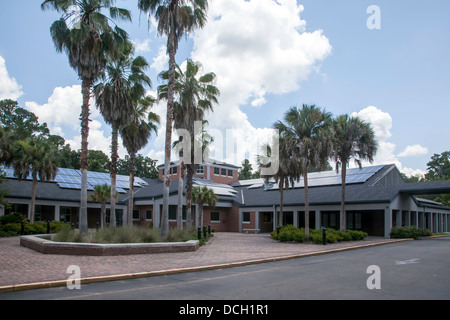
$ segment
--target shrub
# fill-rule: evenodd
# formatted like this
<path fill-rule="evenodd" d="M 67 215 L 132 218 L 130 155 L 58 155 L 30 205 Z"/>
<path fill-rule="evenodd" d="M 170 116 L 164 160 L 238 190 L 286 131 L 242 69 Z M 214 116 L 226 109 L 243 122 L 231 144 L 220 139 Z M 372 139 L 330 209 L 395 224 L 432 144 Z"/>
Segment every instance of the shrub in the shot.
<path fill-rule="evenodd" d="M 10 224 L 13 223 L 19 223 L 19 225 L 22 221 L 26 221 L 27 220 L 26 217 L 18 213 L 10 213 L 12 214 L 5 215 L 0 217 L 0 225 Z"/>
<path fill-rule="evenodd" d="M 272 231 L 271 236 L 274 239 L 283 242 L 293 241 L 294 242 L 305 242 L 305 228 L 298 228 L 291 225 L 286 226 L 281 226 L 278 234 L 277 230 Z M 362 231 L 350 230 L 343 232 L 330 228 L 326 228 L 326 235 L 327 243 L 333 243 L 343 241 L 349 241 L 362 240 L 368 236 L 368 234 Z M 317 244 L 322 244 L 323 237 L 323 233 L 322 229 L 310 229 L 310 241 Z"/>
<path fill-rule="evenodd" d="M 422 237 L 426 236 L 430 236 L 433 234 L 428 229 L 418 228 L 415 226 L 404 226 L 402 227 L 394 227 L 391 232 L 390 234 L 391 238 L 412 238 L 416 240 L 420 239 Z"/>
<path fill-rule="evenodd" d="M 14 223 L 8 223 L 0 226 L 0 237 L 6 237 L 15 236 L 20 234 L 21 226 L 20 224 Z"/>
<path fill-rule="evenodd" d="M 47 228 L 46 223 L 40 222 L 36 222 L 32 224 L 28 223 L 26 223 L 24 227 L 24 233 L 27 235 L 39 234 L 43 234 L 47 233 Z M 19 232 L 20 234 L 20 230 L 19 228 Z"/>

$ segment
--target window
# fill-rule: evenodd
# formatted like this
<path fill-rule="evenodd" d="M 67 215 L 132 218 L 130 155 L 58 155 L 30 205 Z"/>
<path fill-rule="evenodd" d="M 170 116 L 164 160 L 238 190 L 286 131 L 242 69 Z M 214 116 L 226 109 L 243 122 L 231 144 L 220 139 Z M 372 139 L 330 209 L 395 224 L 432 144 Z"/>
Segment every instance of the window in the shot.
<path fill-rule="evenodd" d="M 139 220 L 140 216 L 139 218 L 140 213 L 139 215 L 139 210 L 133 210 L 132 217 L 133 220 Z"/>
<path fill-rule="evenodd" d="M 199 166 L 197 169 L 196 173 L 199 174 L 204 174 L 204 167 L 203 166 Z"/>
<path fill-rule="evenodd" d="M 211 214 L 210 221 L 213 222 L 220 222 L 220 212 L 211 212 Z"/>
<path fill-rule="evenodd" d="M 176 220 L 177 218 L 177 206 L 175 205 L 169 205 L 169 220 Z"/>
<path fill-rule="evenodd" d="M 147 210 L 146 213 L 146 220 L 152 220 L 152 210 Z"/>
<path fill-rule="evenodd" d="M 172 175 L 176 175 L 177 173 L 177 167 L 173 167 L 172 169 L 171 167 L 171 171 Z"/>
<path fill-rule="evenodd" d="M 233 177 L 233 170 L 228 169 L 230 170 L 228 170 L 228 175 L 229 177 Z"/>
<path fill-rule="evenodd" d="M 216 175 L 220 175 L 220 168 L 214 167 L 214 174 Z"/>
<path fill-rule="evenodd" d="M 221 170 L 221 174 L 222 176 L 226 176 L 227 174 L 227 169 L 222 168 Z"/>
<path fill-rule="evenodd" d="M 243 223 L 250 223 L 250 212 L 244 212 L 243 215 Z"/>

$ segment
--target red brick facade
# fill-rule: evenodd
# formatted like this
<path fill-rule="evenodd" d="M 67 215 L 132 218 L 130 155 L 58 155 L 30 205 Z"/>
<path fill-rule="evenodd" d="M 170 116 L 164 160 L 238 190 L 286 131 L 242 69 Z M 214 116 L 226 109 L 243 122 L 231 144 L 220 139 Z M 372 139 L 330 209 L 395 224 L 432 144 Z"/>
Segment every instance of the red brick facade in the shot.
<path fill-rule="evenodd" d="M 238 181 L 238 172 L 239 168 L 235 166 L 231 166 L 226 164 L 206 163 L 195 173 L 194 177 L 205 179 L 218 183 L 223 184 L 230 184 L 234 182 Z M 170 174 L 169 176 L 170 180 L 175 180 L 179 178 L 180 170 L 180 165 L 172 163 L 170 170 Z M 159 169 L 158 177 L 160 181 L 163 181 L 164 166 L 160 166 Z"/>

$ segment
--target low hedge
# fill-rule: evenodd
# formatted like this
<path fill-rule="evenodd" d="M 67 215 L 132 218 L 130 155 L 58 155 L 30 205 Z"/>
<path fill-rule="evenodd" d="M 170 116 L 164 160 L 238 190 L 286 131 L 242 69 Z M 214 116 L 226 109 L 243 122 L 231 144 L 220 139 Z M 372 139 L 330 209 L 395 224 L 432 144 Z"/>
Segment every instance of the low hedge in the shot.
<path fill-rule="evenodd" d="M 422 228 L 418 228 L 417 226 L 403 226 L 401 227 L 394 227 L 391 232 L 390 235 L 391 238 L 412 238 L 416 240 L 417 240 L 425 236 L 431 236 L 432 234 L 430 230 Z"/>
<path fill-rule="evenodd" d="M 19 214 L 10 214 L 0 217 L 0 237 L 6 237 L 17 236 L 21 234 L 21 225 L 22 221 L 25 221 L 24 228 L 24 235 L 43 234 L 47 233 L 47 222 L 41 222 L 29 223 L 26 218 Z M 50 233 L 55 233 L 62 229 L 63 227 L 68 226 L 66 222 L 52 221 L 50 224 Z"/>
<path fill-rule="evenodd" d="M 279 241 L 284 242 L 298 242 L 300 243 L 305 242 L 305 228 L 298 228 L 292 225 L 287 225 L 285 226 L 281 226 L 279 233 L 275 229 L 271 234 L 272 238 Z M 326 237 L 327 243 L 334 243 L 344 241 L 352 241 L 361 240 L 365 239 L 368 235 L 366 232 L 354 230 L 348 230 L 344 232 L 339 231 L 331 228 L 326 228 Z M 310 241 L 317 244 L 322 244 L 322 239 L 323 233 L 321 229 L 310 229 Z"/>

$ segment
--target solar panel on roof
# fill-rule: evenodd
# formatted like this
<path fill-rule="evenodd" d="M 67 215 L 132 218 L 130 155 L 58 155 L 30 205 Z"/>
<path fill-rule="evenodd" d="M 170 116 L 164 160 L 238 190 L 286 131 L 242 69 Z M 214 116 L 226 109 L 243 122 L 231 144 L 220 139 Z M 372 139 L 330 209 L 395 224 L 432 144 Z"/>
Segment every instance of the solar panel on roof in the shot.
<path fill-rule="evenodd" d="M 319 186 L 325 186 L 338 185 L 342 183 L 341 173 L 334 170 L 330 170 L 332 171 L 309 173 L 308 176 L 308 187 Z M 366 167 L 360 168 L 353 168 L 347 169 L 346 176 L 346 184 L 364 183 L 385 166 L 379 165 L 377 166 Z M 294 188 L 304 188 L 304 180 L 302 177 L 299 181 L 295 182 Z M 248 188 L 258 188 L 262 186 L 262 183 L 256 183 Z M 272 189 L 279 189 L 278 184 L 274 183 Z"/>

